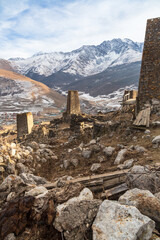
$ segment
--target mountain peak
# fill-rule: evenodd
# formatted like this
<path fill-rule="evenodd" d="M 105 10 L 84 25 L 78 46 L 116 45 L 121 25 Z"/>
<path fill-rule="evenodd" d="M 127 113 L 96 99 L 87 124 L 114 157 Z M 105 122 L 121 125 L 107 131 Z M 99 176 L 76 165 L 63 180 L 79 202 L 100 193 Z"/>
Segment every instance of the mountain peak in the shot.
<path fill-rule="evenodd" d="M 47 53 L 40 51 L 36 53 L 31 56 L 34 57 L 43 55 L 47 54 Z"/>

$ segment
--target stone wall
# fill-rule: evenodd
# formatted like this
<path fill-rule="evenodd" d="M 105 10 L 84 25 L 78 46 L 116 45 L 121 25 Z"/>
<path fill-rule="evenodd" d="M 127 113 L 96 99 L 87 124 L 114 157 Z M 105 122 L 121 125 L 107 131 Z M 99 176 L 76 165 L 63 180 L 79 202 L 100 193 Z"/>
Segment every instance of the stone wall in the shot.
<path fill-rule="evenodd" d="M 150 19 L 147 21 L 147 25 L 145 39 L 143 53 L 141 69 L 140 77 L 138 94 L 137 103 L 138 110 L 142 109 L 145 103 L 149 102 L 154 98 L 159 99 L 160 101 L 160 18 L 156 18 L 154 19 Z"/>

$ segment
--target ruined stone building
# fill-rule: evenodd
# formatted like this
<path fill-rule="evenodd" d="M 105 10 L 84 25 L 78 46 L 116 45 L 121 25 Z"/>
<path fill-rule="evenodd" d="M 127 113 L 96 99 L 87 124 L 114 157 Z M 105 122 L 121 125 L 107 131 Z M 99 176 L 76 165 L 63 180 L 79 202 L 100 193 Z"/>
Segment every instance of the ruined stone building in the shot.
<path fill-rule="evenodd" d="M 129 104 L 131 101 L 131 103 L 136 101 L 137 95 L 138 95 L 138 91 L 136 90 L 125 90 L 123 98 L 123 104 Z"/>
<path fill-rule="evenodd" d="M 150 19 L 147 21 L 147 25 L 145 39 L 143 53 L 141 69 L 140 76 L 138 93 L 137 104 L 138 111 L 142 109 L 145 103 L 150 102 L 154 98 L 159 99 L 160 101 L 160 18 L 156 18 L 154 19 Z"/>

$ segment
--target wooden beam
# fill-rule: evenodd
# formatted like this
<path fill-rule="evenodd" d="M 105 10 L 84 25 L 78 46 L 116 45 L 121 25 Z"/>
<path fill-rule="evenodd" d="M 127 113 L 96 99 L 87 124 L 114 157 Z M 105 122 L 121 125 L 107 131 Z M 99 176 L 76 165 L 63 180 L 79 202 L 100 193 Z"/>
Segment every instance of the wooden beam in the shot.
<path fill-rule="evenodd" d="M 104 197 L 108 199 L 110 197 L 112 197 L 118 194 L 124 193 L 124 192 L 128 190 L 128 187 L 126 183 L 122 183 L 124 184 L 121 184 L 115 187 L 109 189 L 105 191 L 106 192 L 101 194 L 102 198 L 104 198 Z"/>

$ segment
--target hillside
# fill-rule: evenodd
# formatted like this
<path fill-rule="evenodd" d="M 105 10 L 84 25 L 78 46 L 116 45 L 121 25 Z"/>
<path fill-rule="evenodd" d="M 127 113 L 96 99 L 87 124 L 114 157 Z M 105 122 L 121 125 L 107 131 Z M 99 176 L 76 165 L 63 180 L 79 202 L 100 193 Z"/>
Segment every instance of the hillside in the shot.
<path fill-rule="evenodd" d="M 10 71 L 16 71 L 16 70 L 15 66 L 14 68 L 12 67 L 10 62 L 4 59 L 0 59 L 0 69 L 2 69 Z"/>
<path fill-rule="evenodd" d="M 98 74 L 91 76 L 86 77 L 79 80 L 71 83 L 62 87 L 63 90 L 75 89 L 84 92 L 88 93 L 92 96 L 96 97 L 98 95 L 107 95 L 127 86 L 131 86 L 133 84 L 138 87 L 139 75 L 140 73 L 141 61 L 127 64 L 116 65 L 118 66 L 108 68 L 104 71 Z"/>
<path fill-rule="evenodd" d="M 55 91 L 49 88 L 45 85 L 42 83 L 40 83 L 29 78 L 14 72 L 5 70 L 4 69 L 0 69 L 0 82 L 1 86 L 0 93 L 0 101 L 1 99 L 0 107 L 0 111 L 3 112 L 7 111 L 5 112 L 11 111 L 9 112 L 20 111 L 31 111 L 36 112 L 45 108 L 61 108 L 65 102 L 65 98 Z"/>

